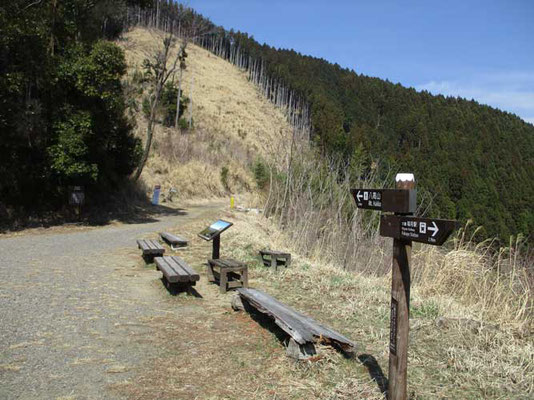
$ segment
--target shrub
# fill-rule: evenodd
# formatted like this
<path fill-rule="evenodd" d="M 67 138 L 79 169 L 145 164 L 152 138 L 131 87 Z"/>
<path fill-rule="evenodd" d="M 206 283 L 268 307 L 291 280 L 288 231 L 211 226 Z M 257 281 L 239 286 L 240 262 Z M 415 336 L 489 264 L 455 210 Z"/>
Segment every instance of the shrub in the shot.
<path fill-rule="evenodd" d="M 180 130 L 185 130 L 189 129 L 189 125 L 187 120 L 183 118 L 181 118 L 178 122 L 178 126 Z"/>
<path fill-rule="evenodd" d="M 262 160 L 258 158 L 255 162 L 253 166 L 253 171 L 255 179 L 257 186 L 261 189 L 265 188 L 269 180 L 269 176 L 268 167 Z"/>
<path fill-rule="evenodd" d="M 221 170 L 221 180 L 222 184 L 225 189 L 225 190 L 229 190 L 228 178 L 229 170 L 225 165 Z"/>
<path fill-rule="evenodd" d="M 151 117 L 150 116 L 151 109 L 150 108 L 150 101 L 148 97 L 144 97 L 142 103 L 142 109 L 143 115 L 147 118 Z"/>

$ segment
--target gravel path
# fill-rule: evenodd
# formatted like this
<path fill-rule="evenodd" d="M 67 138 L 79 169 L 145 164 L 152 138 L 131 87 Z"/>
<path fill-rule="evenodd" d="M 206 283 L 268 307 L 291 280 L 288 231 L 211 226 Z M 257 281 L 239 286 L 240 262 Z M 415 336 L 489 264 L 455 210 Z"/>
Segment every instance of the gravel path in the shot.
<path fill-rule="evenodd" d="M 151 285 L 157 272 L 139 266 L 140 254 L 132 255 L 136 239 L 151 236 L 167 228 L 214 214 L 223 207 L 218 204 L 187 209 L 185 215 L 164 216 L 151 223 L 111 226 L 87 231 L 46 235 L 32 235 L 0 239 L 0 399 L 113 399 L 115 395 L 108 390 L 108 386 L 124 382 L 130 378 L 132 369 L 148 356 L 156 354 L 158 350 L 152 341 L 146 339 L 153 328 L 147 323 L 150 319 L 176 312 L 173 308 L 159 303 L 162 295 Z"/>

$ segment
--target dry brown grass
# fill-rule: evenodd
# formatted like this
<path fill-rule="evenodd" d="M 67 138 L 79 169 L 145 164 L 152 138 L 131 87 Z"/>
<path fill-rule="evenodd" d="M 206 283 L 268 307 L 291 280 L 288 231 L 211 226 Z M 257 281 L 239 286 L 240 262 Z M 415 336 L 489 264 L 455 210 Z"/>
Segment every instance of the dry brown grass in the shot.
<path fill-rule="evenodd" d="M 458 256 L 468 251 L 465 243 L 443 254 L 428 246 L 415 252 L 416 264 L 426 260 L 425 266 L 420 264 L 414 268 L 427 268 L 428 279 L 420 277 L 415 280 L 411 298 L 411 324 L 409 360 L 409 391 L 414 393 L 417 399 L 440 398 L 485 399 L 526 399 L 534 394 L 534 344 L 532 340 L 532 319 L 517 314 L 526 307 L 516 301 L 525 296 L 513 297 L 509 287 L 497 285 L 489 287 L 494 278 L 478 276 L 479 290 L 485 289 L 490 293 L 477 296 L 469 282 L 474 277 L 459 272 Z M 294 267 L 278 275 L 260 268 L 254 272 L 261 276 L 261 285 L 270 293 L 336 328 L 362 345 L 360 353 L 374 356 L 387 375 L 390 286 L 390 275 L 372 276 L 365 272 L 348 272 L 313 255 L 311 259 L 296 254 Z M 233 237 L 232 243 L 236 249 L 232 254 L 239 258 L 251 260 L 258 250 L 266 246 L 291 251 L 293 241 L 278 229 L 274 221 L 258 216 L 236 216 L 239 233 Z M 440 276 L 436 277 L 436 285 L 442 284 L 439 291 L 432 290 L 430 275 L 440 268 L 444 268 L 443 275 L 449 275 L 454 284 L 445 285 Z M 486 303 L 489 296 L 495 296 L 501 305 Z M 457 293 L 458 288 L 469 290 L 470 302 L 463 293 Z M 487 270 L 487 266 L 479 264 L 472 269 Z M 345 377 L 339 385 L 347 384 L 348 375 L 340 374 Z M 507 286 L 512 281 L 503 278 Z"/>
<path fill-rule="evenodd" d="M 161 292 L 161 298 L 157 307 L 173 310 L 165 317 L 152 318 L 145 323 L 156 333 L 154 337 L 143 339 L 152 341 L 158 349 L 158 355 L 142 365 L 135 367 L 133 379 L 113 386 L 113 390 L 134 399 L 298 399 L 337 400 L 355 398 L 378 400 L 384 398 L 375 382 L 370 378 L 367 370 L 356 358 L 346 359 L 339 353 L 329 348 L 323 348 L 321 357 L 312 362 L 299 363 L 286 357 L 283 345 L 274 333 L 260 325 L 246 313 L 235 313 L 229 305 L 233 292 L 221 295 L 216 285 L 207 284 L 204 263 L 212 245 L 195 236 L 210 220 L 198 220 L 188 224 L 177 226 L 175 231 L 192 239 L 189 248 L 180 250 L 180 255 L 201 274 L 201 279 L 194 288 L 203 298 L 181 295 L 175 297 L 168 294 L 158 279 L 151 288 Z M 237 222 L 234 228 L 225 233 L 222 242 L 222 255 L 243 259 L 250 262 L 250 285 L 278 296 L 280 283 L 287 285 L 287 273 L 275 275 L 260 267 L 255 256 L 255 248 L 264 245 L 265 235 L 270 233 L 255 226 L 262 221 L 253 217 L 227 212 L 220 216 Z M 297 307 L 315 316 L 314 309 L 304 302 L 295 302 L 291 297 L 279 296 L 284 300 L 288 299 Z M 347 332 L 338 320 L 333 326 Z M 295 289 L 301 289 L 297 283 Z M 299 266 L 296 271 L 302 272 Z"/>
<path fill-rule="evenodd" d="M 534 333 L 533 317 L 534 312 L 533 308 L 532 266 L 528 264 L 527 243 L 517 237 L 509 246 L 500 248 L 497 252 L 488 242 L 476 244 L 467 239 L 464 228 L 456 236 L 452 243 L 453 247 L 448 250 L 427 246 L 420 246 L 414 257 L 414 282 L 424 296 L 430 297 L 435 295 L 446 296 L 476 308 L 476 319 L 505 326 L 509 325 L 518 330 L 523 335 Z"/>
<path fill-rule="evenodd" d="M 185 96 L 191 97 L 191 81 L 193 77 L 193 117 L 195 129 L 191 132 L 183 134 L 173 129 L 157 125 L 153 151 L 141 178 L 149 188 L 159 183 L 165 191 L 172 187 L 178 190 L 180 198 L 188 198 L 226 195 L 230 193 L 248 192 L 256 187 L 250 168 L 251 163 L 258 157 L 266 158 L 280 148 L 286 148 L 291 129 L 283 113 L 262 96 L 254 85 L 248 81 L 246 74 L 222 59 L 191 43 L 187 47 L 187 68 L 184 72 L 182 89 Z M 136 28 L 125 34 L 118 44 L 125 49 L 128 66 L 127 80 L 131 81 L 135 71 L 142 72 L 143 60 L 152 56 L 161 45 L 163 37 L 161 32 L 140 28 Z M 144 139 L 146 131 L 146 121 L 141 112 L 136 112 L 137 135 Z M 224 166 L 228 169 L 228 182 L 225 188 L 221 179 L 221 171 Z M 140 105 L 142 96 L 138 95 L 137 100 Z M 171 59 L 179 47 L 175 46 Z"/>
<path fill-rule="evenodd" d="M 119 392 L 136 399 L 325 399 L 384 399 L 377 382 L 384 382 L 388 363 L 390 276 L 372 276 L 365 272 L 348 272 L 313 255 L 308 257 L 294 251 L 294 244 L 286 232 L 281 231 L 274 219 L 251 213 L 226 212 L 219 216 L 232 221 L 236 224 L 225 233 L 222 242 L 222 256 L 247 261 L 250 267 L 250 285 L 264 291 L 346 335 L 360 345 L 355 358 L 347 359 L 329 348 L 321 348 L 323 354 L 316 361 L 297 363 L 287 358 L 282 345 L 273 332 L 262 327 L 246 313 L 236 313 L 230 309 L 231 292 L 221 296 L 216 286 L 207 284 L 203 264 L 210 251 L 210 245 L 195 236 L 210 220 L 197 221 L 175 227 L 177 232 L 193 238 L 188 249 L 181 250 L 181 254 L 202 276 L 196 288 L 202 299 L 182 295 L 175 297 L 168 295 L 159 281 L 154 282 L 153 289 L 160 290 L 162 297 L 159 307 L 170 307 L 179 311 L 147 322 L 157 334 L 152 339 L 163 354 L 136 368 L 134 378 L 114 387 Z M 479 303 L 466 304 L 463 300 L 446 293 L 429 293 L 417 281 L 412 292 L 409 362 L 409 391 L 411 399 L 528 399 L 534 394 L 534 347 L 531 336 L 518 335 L 512 324 L 499 325 L 497 320 L 480 320 Z M 266 247 L 292 251 L 293 263 L 290 269 L 275 273 L 259 264 L 258 251 Z"/>

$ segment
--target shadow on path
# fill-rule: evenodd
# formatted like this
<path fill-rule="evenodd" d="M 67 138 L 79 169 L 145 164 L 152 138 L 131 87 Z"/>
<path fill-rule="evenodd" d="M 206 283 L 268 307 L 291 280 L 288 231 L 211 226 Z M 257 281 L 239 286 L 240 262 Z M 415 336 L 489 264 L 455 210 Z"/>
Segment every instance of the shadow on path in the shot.
<path fill-rule="evenodd" d="M 175 284 L 170 283 L 164 278 L 166 277 L 162 277 L 161 280 L 163 284 L 169 293 L 173 296 L 177 296 L 182 293 L 186 293 L 194 297 L 199 298 L 203 298 L 203 296 L 193 287 L 189 285 L 185 285 Z"/>
<path fill-rule="evenodd" d="M 84 210 L 79 218 L 70 210 L 59 213 L 36 216 L 29 216 L 13 221 L 0 221 L 0 233 L 12 233 L 33 228 L 48 228 L 66 225 L 73 226 L 77 226 L 98 227 L 107 225 L 114 221 L 126 224 L 145 224 L 158 222 L 160 218 L 171 216 L 182 216 L 188 214 L 186 210 L 182 208 L 159 205 L 153 205 L 150 203 L 144 203 L 134 206 L 130 206 L 123 209 L 106 210 L 95 207 Z"/>

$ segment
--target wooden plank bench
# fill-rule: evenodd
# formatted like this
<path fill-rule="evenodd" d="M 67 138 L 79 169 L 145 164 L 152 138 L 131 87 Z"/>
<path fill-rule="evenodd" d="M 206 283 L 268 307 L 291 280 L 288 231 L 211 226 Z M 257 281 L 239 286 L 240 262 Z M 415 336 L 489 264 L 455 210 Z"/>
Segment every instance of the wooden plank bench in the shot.
<path fill-rule="evenodd" d="M 179 236 L 167 232 L 164 232 L 160 233 L 161 238 L 170 245 L 172 250 L 177 250 L 175 249 L 181 247 L 185 247 L 188 245 L 188 241 L 185 239 Z"/>
<path fill-rule="evenodd" d="M 279 266 L 289 267 L 291 263 L 291 254 L 289 253 L 282 252 L 271 250 L 266 249 L 259 252 L 264 266 L 273 268 L 277 272 Z"/>
<path fill-rule="evenodd" d="M 348 353 L 355 353 L 357 345 L 349 339 L 327 327 L 318 323 L 311 318 L 280 302 L 264 292 L 255 289 L 241 288 L 237 290 L 236 296 L 232 301 L 232 307 L 237 310 L 246 310 L 245 304 L 251 307 L 255 310 L 271 318 L 277 326 L 283 330 L 290 338 L 287 347 L 287 354 L 293 358 L 304 359 L 308 359 L 316 354 L 315 344 L 319 343 L 333 345 Z"/>
<path fill-rule="evenodd" d="M 248 287 L 248 268 L 247 264 L 231 259 L 212 259 L 208 261 L 208 279 L 210 282 L 214 282 L 218 281 L 221 293 L 226 293 L 229 289 L 241 287 Z"/>
<path fill-rule="evenodd" d="M 144 259 L 148 262 L 153 261 L 154 257 L 163 256 L 165 250 L 161 244 L 157 240 L 145 239 L 137 240 L 138 248 L 142 250 L 142 254 Z"/>
<path fill-rule="evenodd" d="M 162 257 L 155 257 L 156 268 L 161 271 L 163 275 L 165 284 L 169 289 L 171 285 L 190 287 L 195 285 L 200 279 L 199 274 L 187 264 L 184 260 L 177 256 L 166 256 Z"/>

